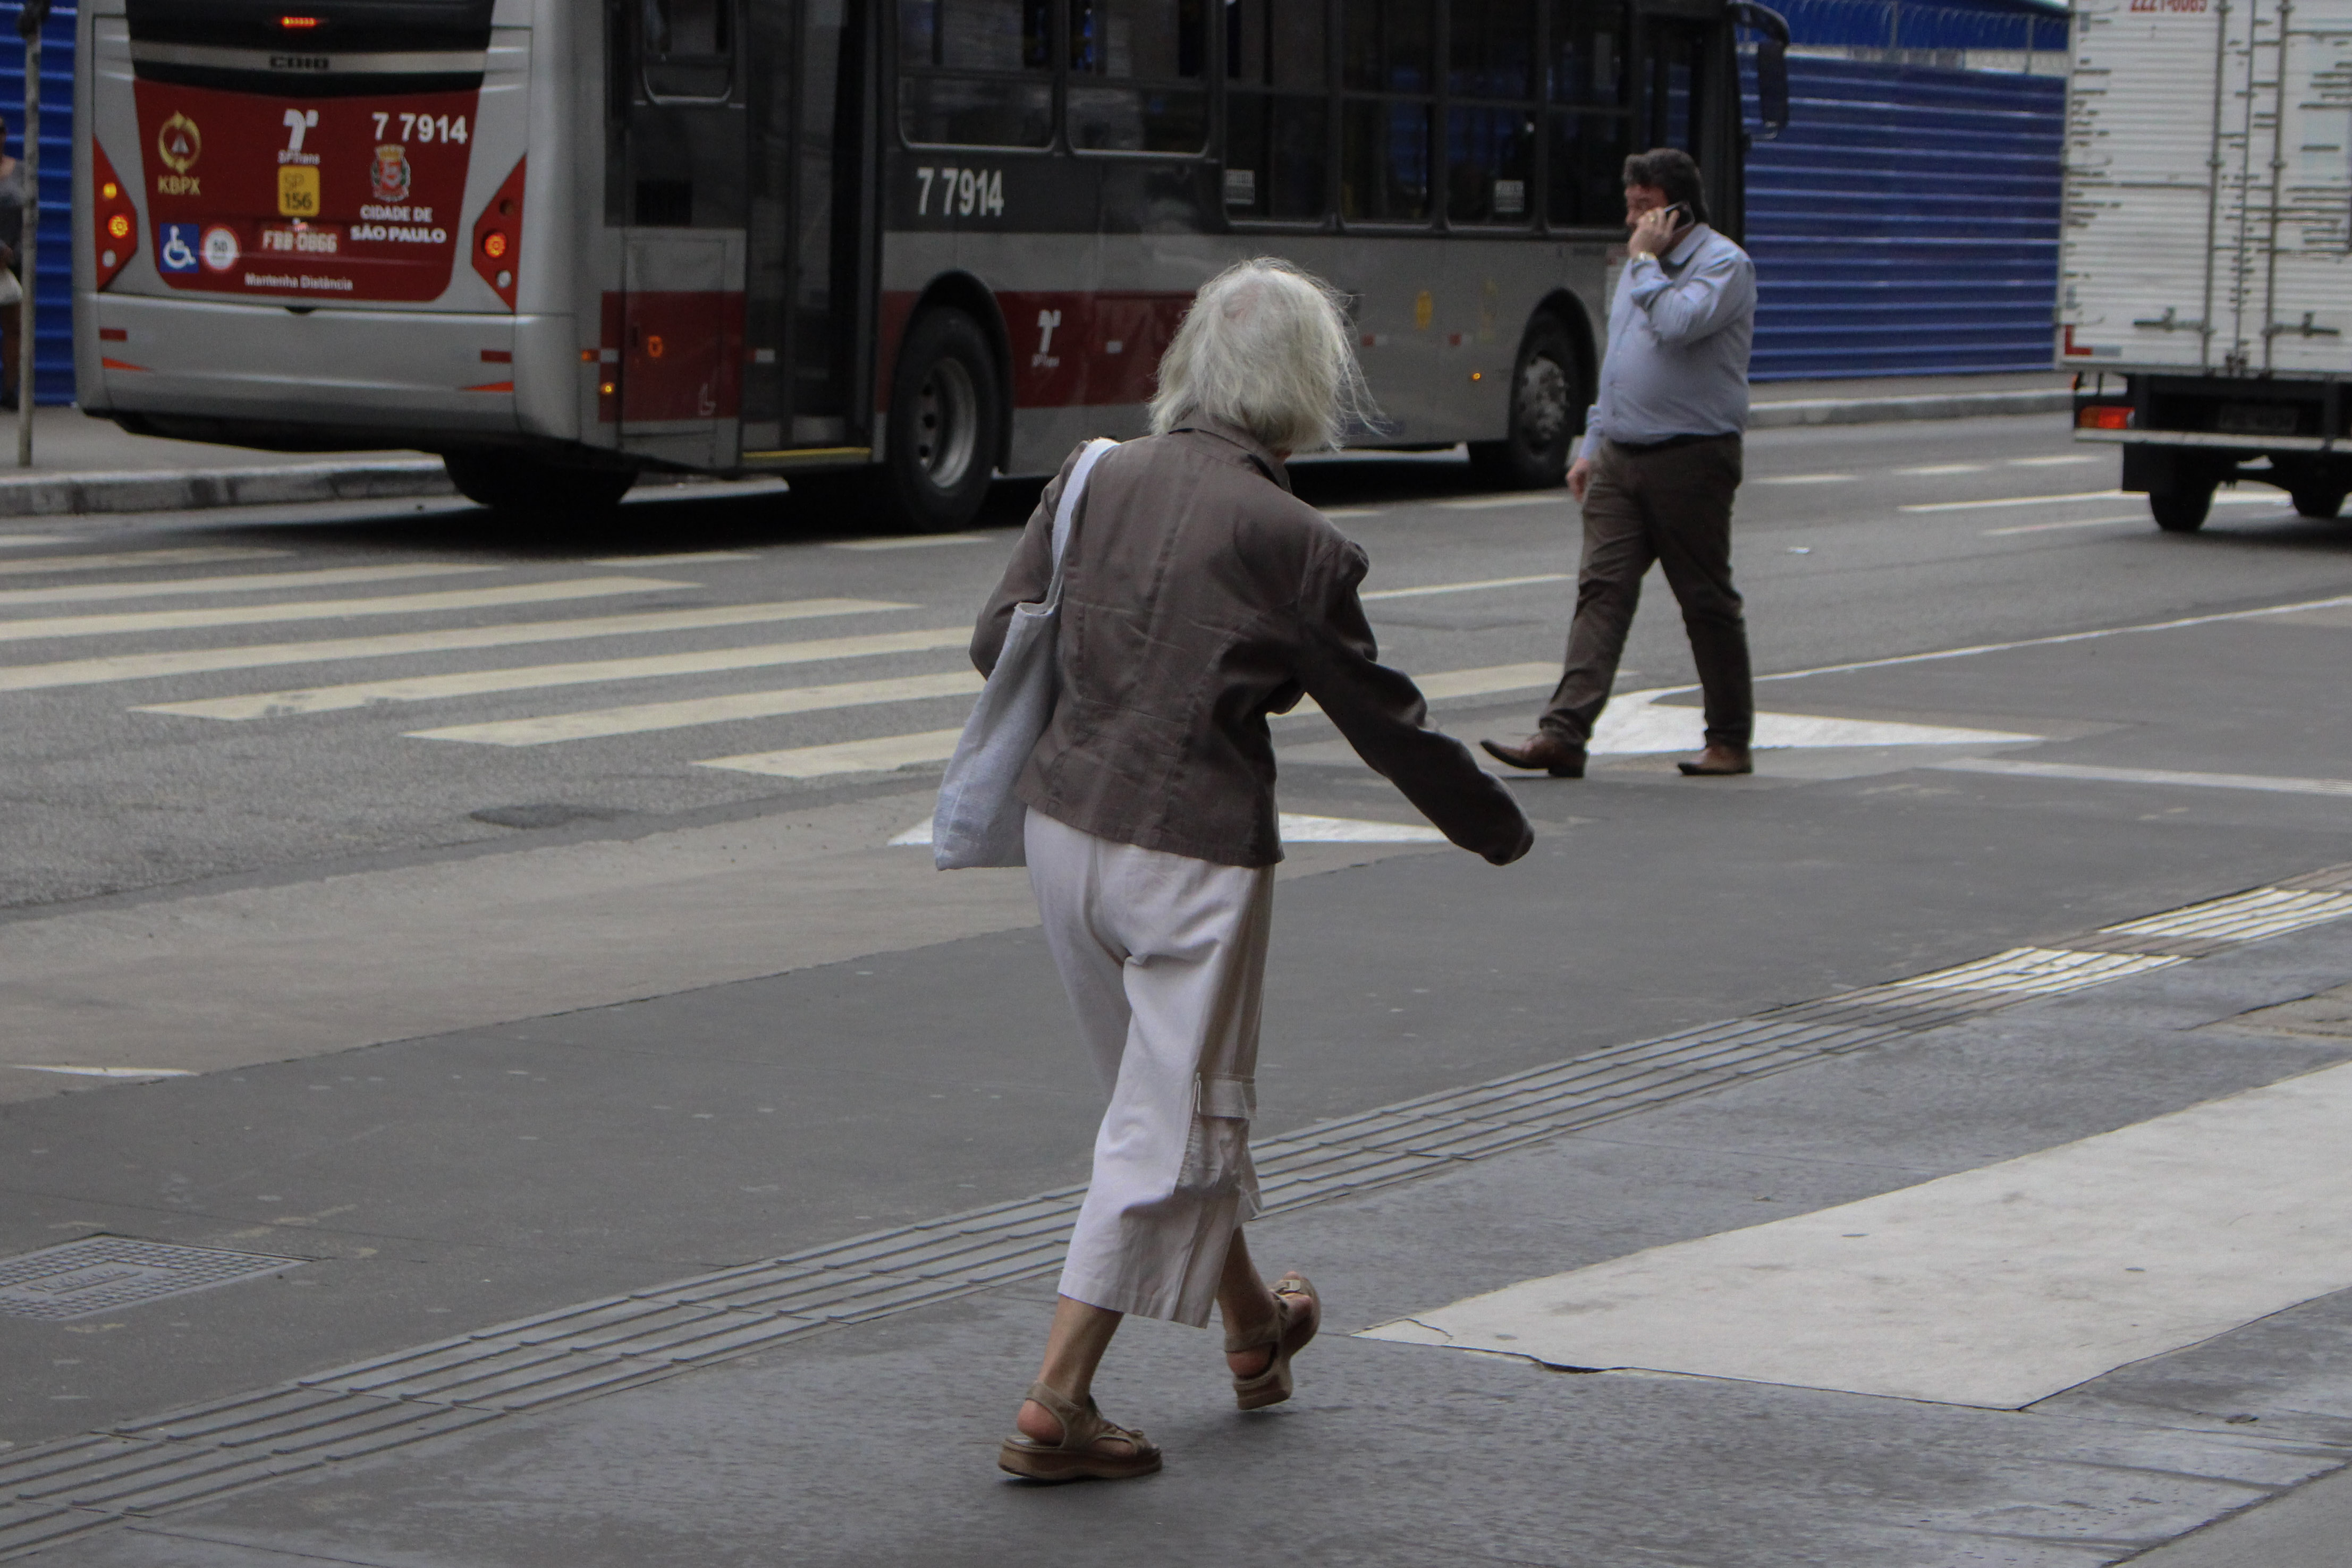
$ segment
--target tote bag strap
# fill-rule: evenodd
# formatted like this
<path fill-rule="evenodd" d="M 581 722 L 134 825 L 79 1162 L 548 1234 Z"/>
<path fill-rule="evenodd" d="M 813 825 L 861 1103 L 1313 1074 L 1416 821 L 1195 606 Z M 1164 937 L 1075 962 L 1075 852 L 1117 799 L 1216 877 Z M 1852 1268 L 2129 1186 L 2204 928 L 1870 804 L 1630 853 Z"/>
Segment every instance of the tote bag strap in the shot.
<path fill-rule="evenodd" d="M 1053 526 L 1051 549 L 1054 570 L 1046 603 L 1058 606 L 1065 572 L 1065 559 L 1076 509 L 1096 462 L 1119 444 L 1106 437 L 1090 440 L 1082 451 L 1059 499 Z"/>

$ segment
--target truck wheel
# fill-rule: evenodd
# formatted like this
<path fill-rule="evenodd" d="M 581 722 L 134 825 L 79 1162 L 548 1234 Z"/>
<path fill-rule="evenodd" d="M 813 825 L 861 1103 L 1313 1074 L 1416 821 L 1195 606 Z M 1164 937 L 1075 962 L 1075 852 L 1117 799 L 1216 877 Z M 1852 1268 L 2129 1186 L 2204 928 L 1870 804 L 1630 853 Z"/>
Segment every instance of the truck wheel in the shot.
<path fill-rule="evenodd" d="M 591 530 L 604 525 L 636 477 L 635 470 L 592 468 L 557 465 L 510 451 L 476 450 L 444 453 L 443 461 L 451 481 L 462 496 L 512 520 L 541 527 L 573 525 Z"/>
<path fill-rule="evenodd" d="M 1007 420 L 993 352 L 981 327 L 961 309 L 940 308 L 927 312 L 911 326 L 898 359 L 889 407 L 887 459 L 877 478 L 886 515 L 909 532 L 951 531 L 969 524 L 985 500 Z"/>
<path fill-rule="evenodd" d="M 1555 316 L 1537 315 L 1526 332 L 1514 367 L 1507 436 L 1503 441 L 1468 444 L 1474 476 L 1483 484 L 1505 488 L 1534 489 L 1553 487 L 1562 484 L 1575 442 L 1580 392 L 1573 344 L 1568 329 Z"/>
<path fill-rule="evenodd" d="M 2193 532 L 2201 528 L 2208 516 L 2215 486 L 2212 481 L 2185 481 L 2176 487 L 2148 492 L 2148 502 L 2154 519 L 2161 529 L 2169 532 L 2183 533 Z"/>
<path fill-rule="evenodd" d="M 2289 492 L 2294 509 L 2301 517 L 2316 519 L 2332 519 L 2337 517 L 2347 497 L 2347 490 L 2339 486 L 2319 485 L 2294 487 Z"/>

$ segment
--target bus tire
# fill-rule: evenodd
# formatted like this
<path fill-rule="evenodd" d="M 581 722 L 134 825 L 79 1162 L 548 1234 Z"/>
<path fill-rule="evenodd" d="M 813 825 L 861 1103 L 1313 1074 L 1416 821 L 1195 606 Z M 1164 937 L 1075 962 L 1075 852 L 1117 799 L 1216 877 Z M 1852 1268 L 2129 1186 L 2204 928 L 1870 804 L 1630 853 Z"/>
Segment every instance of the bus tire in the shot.
<path fill-rule="evenodd" d="M 877 478 L 886 517 L 908 532 L 951 532 L 969 524 L 985 501 L 1006 423 L 999 374 L 988 337 L 968 313 L 943 307 L 927 311 L 913 323 L 902 347 L 892 385 L 886 459 Z"/>
<path fill-rule="evenodd" d="M 2334 519 L 2339 515 L 2347 495 L 2347 489 L 2341 486 L 2323 483 L 2295 486 L 2289 493 L 2294 510 L 2303 517 L 2315 519 Z"/>
<path fill-rule="evenodd" d="M 509 451 L 478 450 L 443 453 L 443 462 L 453 485 L 462 496 L 511 520 L 543 527 L 576 524 L 590 530 L 604 525 L 637 476 L 633 469 L 573 466 L 554 464 Z"/>
<path fill-rule="evenodd" d="M 2188 533 L 2199 530 L 2207 519 L 2216 485 L 2211 479 L 2184 479 L 2173 486 L 2148 491 L 2148 503 L 2154 520 L 2160 528 L 2168 532 Z"/>
<path fill-rule="evenodd" d="M 1483 484 L 1507 488 L 1540 489 L 1562 485 L 1576 441 L 1580 394 L 1577 355 L 1568 328 L 1555 317 L 1545 313 L 1531 320 L 1516 360 L 1511 384 L 1508 431 L 1504 440 L 1469 444 L 1474 476 Z"/>

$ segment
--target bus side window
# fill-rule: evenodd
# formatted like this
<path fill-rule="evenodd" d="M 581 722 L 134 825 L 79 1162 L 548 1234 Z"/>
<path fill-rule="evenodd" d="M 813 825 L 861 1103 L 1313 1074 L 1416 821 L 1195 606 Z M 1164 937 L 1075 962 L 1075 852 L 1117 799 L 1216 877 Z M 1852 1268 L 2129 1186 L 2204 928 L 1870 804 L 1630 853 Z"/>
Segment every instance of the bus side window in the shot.
<path fill-rule="evenodd" d="M 1342 61 L 1340 214 L 1343 219 L 1376 223 L 1423 223 L 1430 217 L 1436 28 L 1433 0 L 1340 0 Z"/>
<path fill-rule="evenodd" d="M 734 80 L 734 0 L 640 0 L 639 33 L 643 79 L 646 98 L 654 102 L 722 101 L 730 97 Z"/>
<path fill-rule="evenodd" d="M 1066 102 L 1068 139 L 1074 149 L 1198 153 L 1206 143 L 1207 99 L 1203 80 L 1206 49 L 1206 0 L 1069 0 L 1069 86 Z M 1134 85 L 1102 86 L 1105 80 Z"/>
<path fill-rule="evenodd" d="M 1449 16 L 1449 91 L 1452 101 L 1447 112 L 1448 216 L 1453 223 L 1527 225 L 1534 217 L 1531 182 L 1538 113 L 1534 102 L 1537 74 L 1536 11 L 1526 0 L 1452 0 Z"/>
<path fill-rule="evenodd" d="M 910 142 L 937 144 L 1045 147 L 1053 141 L 1052 0 L 898 0 L 899 98 L 901 131 Z"/>
<path fill-rule="evenodd" d="M 1546 220 L 1554 227 L 1618 227 L 1624 218 L 1621 175 L 1624 158 L 1633 152 L 1630 80 L 1626 62 L 1631 17 L 1624 4 L 1597 5 L 1591 0 L 1549 0 L 1549 54 L 1545 65 L 1549 141 Z"/>
<path fill-rule="evenodd" d="M 1328 125 L 1326 9 L 1321 0 L 1223 0 L 1225 11 L 1226 144 L 1224 203 L 1232 217 L 1313 222 L 1323 219 L 1328 209 Z"/>

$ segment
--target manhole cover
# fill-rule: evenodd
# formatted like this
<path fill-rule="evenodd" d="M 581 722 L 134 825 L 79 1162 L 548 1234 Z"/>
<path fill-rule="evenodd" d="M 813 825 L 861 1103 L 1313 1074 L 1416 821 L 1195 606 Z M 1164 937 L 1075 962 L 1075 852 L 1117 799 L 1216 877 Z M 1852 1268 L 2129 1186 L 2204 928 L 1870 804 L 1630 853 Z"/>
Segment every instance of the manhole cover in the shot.
<path fill-rule="evenodd" d="M 0 1315 L 58 1322 L 126 1307 L 296 1267 L 305 1260 L 149 1242 L 102 1235 L 0 1260 Z"/>

